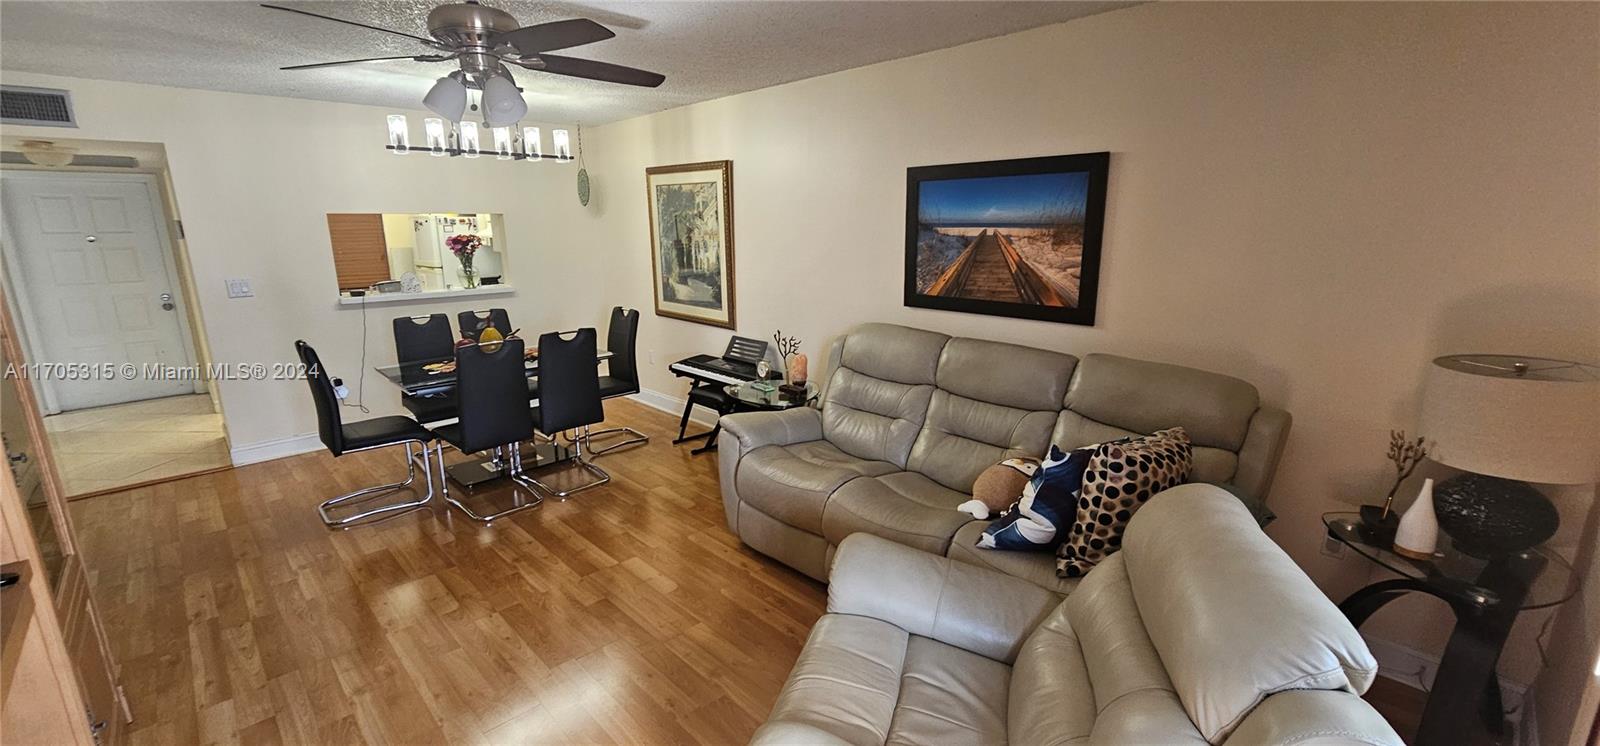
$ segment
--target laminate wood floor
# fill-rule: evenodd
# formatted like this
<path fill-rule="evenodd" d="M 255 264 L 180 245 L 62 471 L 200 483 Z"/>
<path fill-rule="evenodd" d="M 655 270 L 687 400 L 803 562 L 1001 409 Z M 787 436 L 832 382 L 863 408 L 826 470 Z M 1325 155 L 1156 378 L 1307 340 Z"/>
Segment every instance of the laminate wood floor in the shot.
<path fill-rule="evenodd" d="M 75 524 L 134 715 L 132 743 L 743 743 L 765 717 L 825 601 L 824 587 L 740 545 L 724 525 L 713 454 L 694 456 L 670 442 L 677 418 L 637 404 L 613 401 L 606 406 L 614 421 L 650 433 L 652 442 L 597 459 L 613 478 L 610 484 L 542 505 L 484 527 L 440 505 L 348 531 L 330 531 L 320 524 L 314 505 L 326 497 L 394 479 L 403 469 L 398 449 L 333 458 L 320 452 L 73 502 Z M 506 486 L 480 496 L 489 504 L 514 498 Z"/>
<path fill-rule="evenodd" d="M 677 419 L 633 402 L 608 402 L 613 421 L 651 434 L 651 443 L 599 458 L 614 480 L 563 503 L 552 501 L 484 527 L 438 505 L 346 532 L 323 528 L 314 506 L 328 496 L 395 479 L 403 469 L 398 449 L 333 458 L 322 452 L 91 498 L 70 505 L 93 587 L 135 716 L 131 741 L 136 744 L 744 743 L 767 714 L 825 601 L 825 587 L 742 546 L 724 526 L 714 454 L 689 455 L 691 444 L 672 446 Z M 1368 696 L 1406 732 L 1415 727 L 1414 689 L 1376 686 Z M 511 487 L 500 487 L 473 498 L 485 509 L 515 499 Z"/>

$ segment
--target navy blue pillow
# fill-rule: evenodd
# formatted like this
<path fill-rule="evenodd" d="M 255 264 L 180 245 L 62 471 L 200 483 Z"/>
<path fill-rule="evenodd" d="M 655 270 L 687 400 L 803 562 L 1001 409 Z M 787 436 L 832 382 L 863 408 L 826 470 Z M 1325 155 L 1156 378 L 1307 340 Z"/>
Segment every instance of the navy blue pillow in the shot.
<path fill-rule="evenodd" d="M 1052 445 L 1046 459 L 1025 490 L 1020 500 L 987 527 L 977 542 L 977 547 L 989 549 L 1036 551 L 1051 551 L 1067 537 L 1066 530 L 1074 524 L 1078 507 L 1078 495 L 1093 447 L 1078 449 L 1064 454 L 1059 447 Z"/>

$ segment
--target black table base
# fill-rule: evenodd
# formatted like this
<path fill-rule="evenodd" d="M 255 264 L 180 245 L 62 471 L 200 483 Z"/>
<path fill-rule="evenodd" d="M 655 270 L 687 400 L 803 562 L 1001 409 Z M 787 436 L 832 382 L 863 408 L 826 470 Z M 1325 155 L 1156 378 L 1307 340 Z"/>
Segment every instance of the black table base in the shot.
<path fill-rule="evenodd" d="M 1410 592 L 1426 593 L 1448 602 L 1457 620 L 1442 657 L 1415 738 L 1416 746 L 1452 746 L 1501 739 L 1507 732 L 1497 674 L 1497 662 L 1531 583 L 1542 570 L 1546 560 L 1536 554 L 1503 558 L 1490 562 L 1476 578 L 1476 587 L 1443 578 L 1416 579 L 1402 578 L 1381 581 L 1357 591 L 1338 605 L 1340 609 L 1357 628 L 1382 606 Z M 1493 589 L 1493 594 L 1485 594 L 1481 589 Z"/>

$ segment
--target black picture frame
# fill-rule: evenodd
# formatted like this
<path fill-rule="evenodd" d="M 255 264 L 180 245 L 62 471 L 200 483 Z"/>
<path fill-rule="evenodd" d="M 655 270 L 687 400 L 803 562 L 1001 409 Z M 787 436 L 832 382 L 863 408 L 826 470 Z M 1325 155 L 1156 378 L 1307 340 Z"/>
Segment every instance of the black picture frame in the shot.
<path fill-rule="evenodd" d="M 907 168 L 904 306 L 1093 326 L 1095 322 L 1110 152 L 1090 153 L 914 167 Z M 978 265 L 969 260 L 983 235 L 976 236 L 928 287 L 941 291 L 932 295 L 918 288 L 919 237 L 924 226 L 921 215 L 922 188 L 927 182 L 1018 176 L 1086 173 L 1086 187 L 1082 202 L 1082 245 L 1077 286 L 1069 299 L 1068 286 L 1024 261 L 1021 269 L 1009 263 L 1020 255 L 997 229 L 994 238 L 981 245 L 984 251 L 1005 247 L 1010 278 L 1018 288 L 1017 296 L 1041 299 L 1033 302 L 1016 302 L 961 296 L 966 290 L 964 279 L 974 273 L 960 264 Z M 977 224 L 963 230 L 983 227 Z"/>

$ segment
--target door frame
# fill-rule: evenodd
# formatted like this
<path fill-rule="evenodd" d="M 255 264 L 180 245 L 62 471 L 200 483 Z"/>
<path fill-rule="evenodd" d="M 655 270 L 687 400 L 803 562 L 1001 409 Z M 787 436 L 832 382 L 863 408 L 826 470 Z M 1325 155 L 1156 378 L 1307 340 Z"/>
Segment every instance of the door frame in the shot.
<path fill-rule="evenodd" d="M 193 331 L 190 326 L 188 302 L 176 260 L 177 247 L 168 228 L 169 216 L 166 203 L 155 174 L 70 171 L 49 171 L 3 168 L 0 172 L 0 179 L 22 179 L 34 181 L 48 181 L 57 179 L 115 181 L 143 184 L 155 215 L 156 230 L 162 249 L 162 263 L 168 278 L 180 332 L 180 339 L 186 364 L 192 366 L 198 364 Z M 38 328 L 32 300 L 24 283 L 13 281 L 8 271 L 5 290 L 12 294 L 17 315 L 15 322 L 29 359 L 37 361 L 48 359 L 42 344 L 32 331 Z M 54 380 L 33 376 L 41 416 L 61 413 Z M 21 270 L 19 250 L 9 219 L 0 216 L 0 249 L 7 264 Z M 207 384 L 203 376 L 196 376 L 193 393 L 205 393 Z"/>

